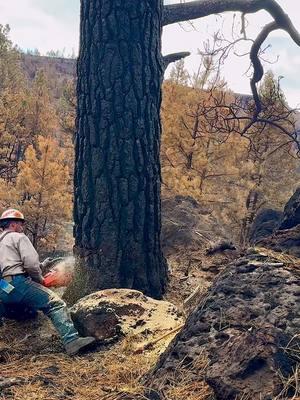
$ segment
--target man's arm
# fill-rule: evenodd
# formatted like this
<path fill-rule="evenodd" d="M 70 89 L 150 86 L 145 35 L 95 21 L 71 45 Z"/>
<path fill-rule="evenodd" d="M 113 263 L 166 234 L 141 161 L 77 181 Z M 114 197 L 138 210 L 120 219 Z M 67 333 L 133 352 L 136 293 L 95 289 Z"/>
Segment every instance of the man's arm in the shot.
<path fill-rule="evenodd" d="M 37 252 L 29 239 L 26 235 L 22 235 L 19 240 L 18 244 L 20 255 L 23 262 L 23 268 L 33 280 L 39 283 L 43 282 L 42 272 L 40 267 L 39 256 Z"/>

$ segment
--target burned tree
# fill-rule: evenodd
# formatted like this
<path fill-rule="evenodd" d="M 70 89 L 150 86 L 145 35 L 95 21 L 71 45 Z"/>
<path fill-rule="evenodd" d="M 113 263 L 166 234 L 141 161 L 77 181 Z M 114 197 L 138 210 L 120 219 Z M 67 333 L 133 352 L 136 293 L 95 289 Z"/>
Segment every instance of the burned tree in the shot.
<path fill-rule="evenodd" d="M 239 11 L 244 14 L 251 13 L 264 9 L 273 17 L 273 22 L 264 28 L 252 47 L 251 58 L 255 71 L 251 82 L 256 108 L 253 119 L 259 118 L 260 103 L 256 85 L 263 76 L 263 70 L 258 57 L 259 48 L 270 32 L 276 29 L 285 29 L 296 43 L 300 45 L 300 38 L 289 18 L 274 0 L 203 0 L 163 6 L 162 0 L 81 0 L 81 24 L 77 95 L 78 99 L 75 178 L 75 253 L 77 257 L 77 270 L 74 282 L 68 294 L 73 300 L 94 290 L 110 287 L 128 287 L 138 289 L 149 295 L 160 298 L 164 292 L 167 276 L 167 270 L 160 244 L 161 218 L 160 203 L 160 122 L 161 84 L 166 65 L 187 55 L 183 53 L 163 57 L 161 53 L 161 36 L 162 26 L 186 20 L 200 18 L 213 14 L 229 11 Z"/>
<path fill-rule="evenodd" d="M 160 170 L 159 161 L 160 127 L 159 113 L 161 98 L 160 89 L 164 68 L 160 45 L 162 5 L 161 1 L 85 1 L 81 2 L 81 46 L 78 64 L 78 111 L 76 145 L 75 198 L 75 233 L 76 243 L 75 252 L 79 261 L 74 290 L 81 284 L 79 296 L 95 289 L 114 287 L 128 287 L 137 289 L 155 297 L 161 297 L 166 283 L 166 264 L 160 245 Z"/>

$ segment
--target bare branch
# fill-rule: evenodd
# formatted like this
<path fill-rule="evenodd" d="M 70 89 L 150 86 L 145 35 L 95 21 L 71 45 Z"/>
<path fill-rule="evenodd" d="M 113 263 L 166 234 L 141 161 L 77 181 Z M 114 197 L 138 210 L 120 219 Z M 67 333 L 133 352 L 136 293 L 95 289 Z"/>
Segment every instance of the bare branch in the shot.
<path fill-rule="evenodd" d="M 262 78 L 264 73 L 263 67 L 258 55 L 261 46 L 271 32 L 277 29 L 277 22 L 272 22 L 264 27 L 254 42 L 251 49 L 250 56 L 252 63 L 254 71 L 253 76 L 250 82 L 251 89 L 256 107 L 256 111 L 254 114 L 253 119 L 255 120 L 262 110 L 261 104 L 256 85 Z"/>
<path fill-rule="evenodd" d="M 198 0 L 179 4 L 164 5 L 163 25 L 166 25 L 189 20 L 201 18 L 214 14 L 217 14 L 225 12 L 240 12 L 244 14 L 255 13 L 261 10 L 266 10 L 273 18 L 279 26 L 287 31 L 295 42 L 299 45 L 300 43 L 300 37 L 298 32 L 292 23 L 289 17 L 283 10 L 275 0 Z"/>
<path fill-rule="evenodd" d="M 169 54 L 163 57 L 163 60 L 165 69 L 167 68 L 169 64 L 177 61 L 190 55 L 192 53 L 188 52 L 177 52 L 179 53 L 175 53 Z"/>
<path fill-rule="evenodd" d="M 242 13 L 241 20 L 241 34 L 242 34 L 244 39 L 247 39 L 246 30 L 246 22 L 245 13 Z"/>
<path fill-rule="evenodd" d="M 274 21 L 264 27 L 254 42 L 251 49 L 250 56 L 254 71 L 251 81 L 251 88 L 256 108 L 253 117 L 253 122 L 257 119 L 262 110 L 262 108 L 256 85 L 262 79 L 264 71 L 262 64 L 259 58 L 259 53 L 262 45 L 272 31 L 279 29 L 285 30 L 296 44 L 300 47 L 300 35 L 294 26 L 291 20 L 278 3 L 274 0 L 198 0 L 185 3 L 166 5 L 164 8 L 163 26 L 177 22 L 204 17 L 213 14 L 221 13 L 229 11 L 238 11 L 242 13 L 242 33 L 246 38 L 245 25 L 245 14 L 254 13 L 260 10 L 266 10 L 273 18 Z M 252 125 L 252 122 L 249 122 L 249 129 Z"/>

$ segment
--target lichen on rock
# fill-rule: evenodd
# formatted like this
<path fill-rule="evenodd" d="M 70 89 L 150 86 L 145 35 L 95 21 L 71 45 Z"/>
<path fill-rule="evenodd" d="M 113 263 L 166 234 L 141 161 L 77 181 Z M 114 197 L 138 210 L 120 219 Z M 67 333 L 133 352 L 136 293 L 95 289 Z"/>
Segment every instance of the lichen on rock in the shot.
<path fill-rule="evenodd" d="M 200 357 L 206 356 L 208 361 L 205 371 L 205 379 L 213 389 L 217 399 L 227 400 L 247 398 L 265 400 L 275 398 L 283 389 L 283 379 L 292 376 L 297 364 L 300 345 L 299 329 L 300 291 L 300 268 L 262 253 L 253 252 L 233 262 L 226 267 L 189 317 L 184 327 L 168 349 L 161 357 L 155 368 L 147 378 L 147 382 L 154 382 L 154 388 L 159 386 L 160 382 L 165 382 L 164 389 L 169 385 L 176 385 L 179 371 L 190 369 L 196 382 L 203 373 L 203 369 L 197 369 L 197 362 Z"/>

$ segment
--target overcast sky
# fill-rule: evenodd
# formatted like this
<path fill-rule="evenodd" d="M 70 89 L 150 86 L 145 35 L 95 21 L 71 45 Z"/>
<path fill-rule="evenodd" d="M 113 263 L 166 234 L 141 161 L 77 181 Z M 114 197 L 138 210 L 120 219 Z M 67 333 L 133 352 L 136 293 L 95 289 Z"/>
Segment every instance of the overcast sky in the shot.
<path fill-rule="evenodd" d="M 79 16 L 80 0 L 0 0 L 0 24 L 10 24 L 11 30 L 11 38 L 13 42 L 23 49 L 38 49 L 43 54 L 51 50 L 65 50 L 66 55 L 78 52 Z M 214 16 L 196 21 L 194 21 L 194 29 L 188 23 L 181 26 L 177 24 L 165 27 L 163 37 L 163 50 L 164 54 L 181 51 L 189 51 L 193 54 L 186 59 L 186 65 L 191 72 L 197 70 L 200 59 L 197 55 L 197 48 L 202 48 L 203 41 L 211 36 L 215 30 L 222 28 L 226 36 L 230 37 L 233 15 L 232 13 L 227 13 L 225 19 L 218 16 Z M 274 64 L 269 64 L 265 67 L 273 70 L 277 76 L 283 76 L 281 83 L 289 103 L 292 106 L 300 105 L 300 81 L 299 77 L 300 55 L 300 50 L 284 32 L 276 31 L 268 40 L 268 44 L 272 45 L 267 54 L 268 61 L 274 61 L 279 56 L 278 62 Z M 249 64 L 248 58 L 230 57 L 224 65 L 223 74 L 230 88 L 237 92 L 249 93 L 249 79 L 244 75 Z M 247 30 L 249 37 L 255 37 L 260 28 L 270 21 L 270 17 L 264 11 L 248 17 L 249 23 Z M 289 14 L 296 27 L 300 30 L 300 0 L 277 0 Z M 236 50 L 243 53 L 247 50 L 244 46 Z M 166 3 L 175 3 L 180 1 L 167 0 Z"/>

